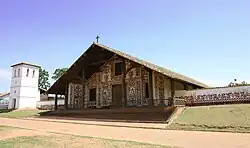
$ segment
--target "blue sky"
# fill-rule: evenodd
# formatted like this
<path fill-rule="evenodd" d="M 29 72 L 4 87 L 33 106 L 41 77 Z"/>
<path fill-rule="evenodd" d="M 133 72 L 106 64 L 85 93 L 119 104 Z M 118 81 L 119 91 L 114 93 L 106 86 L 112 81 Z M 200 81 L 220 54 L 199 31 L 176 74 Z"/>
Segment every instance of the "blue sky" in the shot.
<path fill-rule="evenodd" d="M 95 39 L 96 35 L 99 34 L 101 43 L 162 66 L 191 77 L 213 86 L 217 86 L 226 85 L 236 77 L 239 81 L 245 80 L 250 84 L 250 69 L 248 65 L 250 52 L 250 1 L 234 0 L 156 0 L 158 1 L 132 0 L 87 0 L 72 1 L 60 0 L 45 0 L 41 1 L 27 0 L 0 0 L 0 48 L 1 52 L 0 65 L 0 92 L 9 91 L 11 69 L 10 65 L 23 61 L 40 65 L 51 73 L 57 68 L 68 67 L 78 58 Z"/>

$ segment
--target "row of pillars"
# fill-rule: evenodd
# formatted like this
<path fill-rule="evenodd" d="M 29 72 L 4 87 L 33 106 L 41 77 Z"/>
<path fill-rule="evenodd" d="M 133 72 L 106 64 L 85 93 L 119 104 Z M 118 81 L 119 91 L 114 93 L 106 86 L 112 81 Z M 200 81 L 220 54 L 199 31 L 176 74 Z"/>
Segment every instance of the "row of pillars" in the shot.
<path fill-rule="evenodd" d="M 149 98 L 152 98 L 149 101 L 148 105 L 150 106 L 154 106 L 153 95 L 152 78 L 152 72 L 153 71 L 149 72 L 149 84 L 148 82 L 149 88 Z M 124 79 L 123 77 L 122 83 L 122 87 L 123 91 L 122 95 L 124 100 L 123 107 L 126 107 L 127 105 L 127 97 L 125 83 Z M 64 105 L 65 109 L 68 109 L 68 85 L 66 85 L 65 92 L 65 98 Z M 173 103 L 174 91 L 174 84 L 172 80 L 171 81 L 171 98 L 172 98 L 169 103 L 171 104 L 169 105 L 173 105 L 174 101 Z M 54 109 L 57 110 L 58 108 L 58 94 L 55 94 L 55 105 Z M 83 108 L 85 104 L 84 103 L 84 96 L 82 100 L 83 106 Z M 84 89 L 83 91 L 83 97 L 84 95 Z M 140 87 L 143 89 L 145 88 Z M 142 70 L 141 73 L 142 75 Z M 84 81 L 83 84 L 84 86 Z M 142 79 L 141 80 L 142 82 Z"/>
<path fill-rule="evenodd" d="M 152 78 L 152 72 L 149 72 L 149 84 L 148 82 L 149 88 L 149 98 L 152 98 L 149 101 L 148 105 L 150 106 L 154 106 L 153 95 Z M 124 101 L 123 106 L 124 107 L 128 106 L 127 105 L 127 97 L 125 83 L 123 79 L 122 84 L 123 93 L 122 93 Z M 65 92 L 65 98 L 64 105 L 65 109 L 68 109 L 68 85 L 66 85 Z M 171 98 L 172 98 L 169 103 L 171 105 L 173 105 L 174 101 L 173 103 L 174 93 L 174 84 L 172 80 L 171 81 Z M 54 110 L 57 110 L 58 108 L 58 94 L 56 94 L 55 97 L 55 101 Z M 83 96 L 82 104 L 83 102 L 83 108 L 85 104 L 84 103 L 84 98 Z M 82 95 L 84 96 L 84 94 Z"/>

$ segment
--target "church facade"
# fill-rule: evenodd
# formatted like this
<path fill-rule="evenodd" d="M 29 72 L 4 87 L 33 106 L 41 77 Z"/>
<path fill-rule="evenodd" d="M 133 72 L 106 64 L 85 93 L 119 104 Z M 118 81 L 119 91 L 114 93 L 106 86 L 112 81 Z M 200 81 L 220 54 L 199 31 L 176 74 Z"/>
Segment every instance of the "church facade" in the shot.
<path fill-rule="evenodd" d="M 47 92 L 51 94 L 61 95 L 65 95 L 65 108 L 67 109 L 71 108 L 75 109 L 94 108 L 117 108 L 142 107 L 165 106 L 173 105 L 173 100 L 175 91 L 180 90 L 191 90 L 199 88 L 206 88 L 206 85 L 193 79 L 187 77 L 150 63 L 108 47 L 94 42 L 84 53 L 69 69 L 66 73 L 57 80 Z M 57 109 L 57 98 L 55 101 L 55 106 Z"/>

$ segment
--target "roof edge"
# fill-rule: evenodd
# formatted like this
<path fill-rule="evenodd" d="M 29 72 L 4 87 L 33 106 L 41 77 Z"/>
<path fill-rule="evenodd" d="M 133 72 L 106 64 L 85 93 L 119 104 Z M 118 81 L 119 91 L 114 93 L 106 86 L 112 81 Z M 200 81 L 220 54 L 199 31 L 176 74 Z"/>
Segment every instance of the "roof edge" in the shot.
<path fill-rule="evenodd" d="M 11 65 L 11 67 L 14 67 L 20 65 L 24 65 L 33 66 L 38 68 L 41 67 L 41 66 L 29 63 L 25 62 L 20 62 L 22 63 L 19 63 Z"/>

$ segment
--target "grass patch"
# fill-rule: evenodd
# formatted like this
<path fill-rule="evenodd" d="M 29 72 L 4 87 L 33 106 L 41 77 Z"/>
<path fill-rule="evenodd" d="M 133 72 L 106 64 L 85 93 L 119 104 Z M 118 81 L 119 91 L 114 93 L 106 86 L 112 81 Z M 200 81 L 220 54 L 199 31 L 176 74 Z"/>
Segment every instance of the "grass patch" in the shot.
<path fill-rule="evenodd" d="M 169 129 L 192 130 L 213 131 L 217 131 L 238 132 L 250 132 L 250 105 L 248 104 L 239 104 L 235 105 L 224 105 L 216 106 L 196 107 L 192 107 L 186 108 L 180 116 L 167 127 Z"/>
<path fill-rule="evenodd" d="M 47 111 L 43 110 L 17 110 L 9 111 L 3 110 L 5 111 L 0 111 L 0 117 L 13 118 L 24 118 L 29 117 L 38 116 L 42 113 Z"/>
<path fill-rule="evenodd" d="M 153 148 L 151 147 L 158 148 L 172 148 L 168 146 L 156 145 L 148 144 L 136 142 L 115 140 L 104 139 L 98 138 L 83 137 L 77 136 L 61 135 L 57 135 L 55 136 L 43 136 L 23 137 L 18 137 L 0 141 L 0 147 L 3 148 L 15 147 L 22 148 L 34 148 L 32 147 L 40 148 L 47 147 L 45 148 L 64 147 L 69 147 L 76 148 L 80 147 L 97 148 L 113 148 L 111 147 L 117 148 L 132 147 L 132 148 L 136 147 L 145 148 Z"/>
<path fill-rule="evenodd" d="M 24 137 L 18 137 L 5 140 L 0 141 L 0 147 L 3 148 L 10 148 L 10 147 L 14 148 L 18 147 L 19 148 L 33 148 L 31 147 L 41 148 L 45 146 L 45 145 L 49 145 L 53 146 L 54 145 L 50 145 L 53 143 L 48 143 L 47 137 L 40 136 L 26 137 L 22 136 Z"/>
<path fill-rule="evenodd" d="M 15 129 L 15 127 L 6 126 L 0 125 L 0 133 L 3 132 L 9 131 Z"/>

